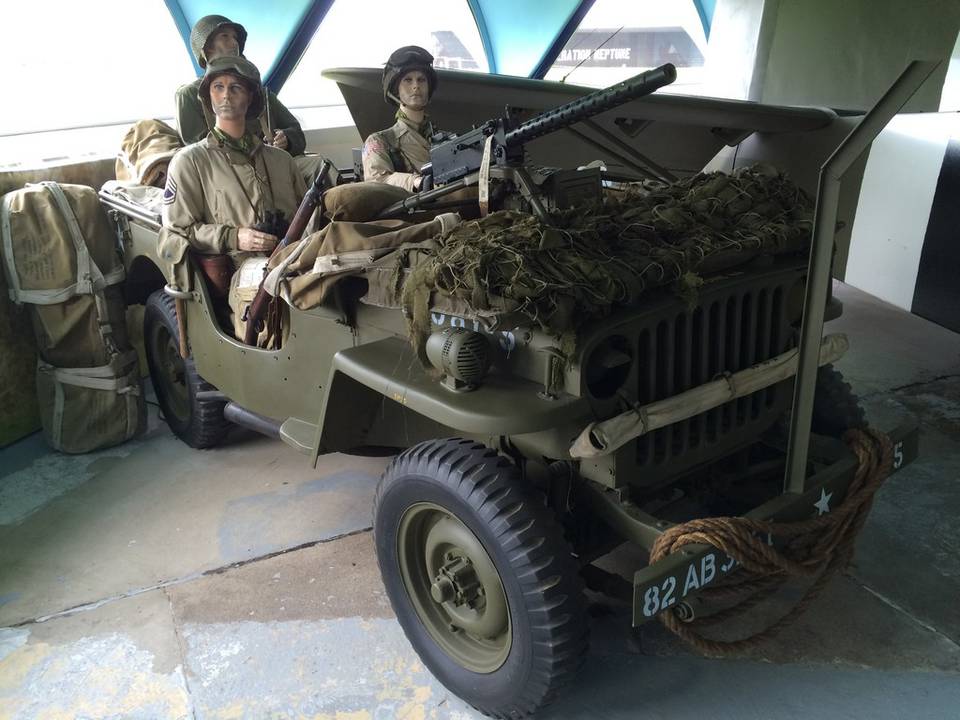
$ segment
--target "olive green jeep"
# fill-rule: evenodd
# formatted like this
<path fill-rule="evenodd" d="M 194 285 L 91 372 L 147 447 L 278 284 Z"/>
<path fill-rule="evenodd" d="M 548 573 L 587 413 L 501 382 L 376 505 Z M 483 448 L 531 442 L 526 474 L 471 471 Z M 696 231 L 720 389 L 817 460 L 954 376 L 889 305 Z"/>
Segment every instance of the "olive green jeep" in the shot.
<path fill-rule="evenodd" d="M 456 314 L 436 306 L 425 350 L 431 367 L 425 367 L 408 338 L 408 321 L 401 310 L 359 302 L 356 294 L 337 292 L 313 310 L 287 307 L 288 325 L 280 350 L 247 346 L 220 324 L 205 277 L 192 265 L 189 288 L 177 290 L 163 273 L 156 252 L 159 217 L 112 196 L 101 194 L 121 239 L 128 272 L 127 300 L 145 304 L 144 338 L 153 385 L 164 418 L 177 436 L 195 449 L 216 446 L 233 422 L 278 438 L 315 462 L 322 453 L 398 452 L 380 479 L 373 506 L 374 538 L 382 578 L 399 622 L 425 665 L 452 691 L 485 713 L 500 717 L 526 716 L 551 700 L 585 660 L 588 637 L 585 588 L 630 592 L 635 627 L 665 612 L 692 617 L 698 594 L 739 568 L 736 560 L 708 545 L 693 545 L 635 572 L 630 585 L 591 564 L 626 540 L 649 550 L 664 530 L 698 515 L 745 515 L 757 519 L 797 520 L 823 511 L 823 496 L 839 504 L 857 464 L 837 436 L 865 420 L 849 387 L 828 363 L 820 368 L 813 413 L 813 431 L 800 480 L 784 486 L 784 470 L 796 364 L 782 376 L 767 375 L 799 346 L 809 274 L 807 252 L 755 258 L 737 267 L 706 274 L 693 303 L 664 287 L 577 331 L 571 346 L 528 317 Z M 916 455 L 916 433 L 904 428 L 893 433 L 898 468 Z M 840 313 L 825 284 L 818 304 L 830 319 Z M 180 356 L 178 301 L 187 338 L 188 356 Z M 491 178 L 525 184 L 506 166 Z M 820 364 L 839 356 L 821 348 Z"/>

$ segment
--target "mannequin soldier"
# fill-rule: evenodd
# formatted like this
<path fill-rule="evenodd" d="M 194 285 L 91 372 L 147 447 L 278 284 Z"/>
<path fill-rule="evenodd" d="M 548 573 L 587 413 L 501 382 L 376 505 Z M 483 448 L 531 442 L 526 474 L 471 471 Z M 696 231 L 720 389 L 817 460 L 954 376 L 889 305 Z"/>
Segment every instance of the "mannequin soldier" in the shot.
<path fill-rule="evenodd" d="M 258 116 L 264 104 L 258 69 L 242 57 L 220 56 L 209 62 L 198 91 L 205 110 L 215 116 L 215 125 L 205 139 L 181 150 L 172 159 L 163 196 L 163 226 L 159 239 L 160 256 L 175 266 L 181 262 L 188 247 L 202 254 L 230 254 L 237 266 L 247 252 L 268 253 L 276 246 L 282 228 L 263 228 L 272 214 L 279 212 L 289 222 L 307 189 L 302 176 L 289 154 L 275 147 L 265 145 L 249 129 L 251 120 Z"/>
<path fill-rule="evenodd" d="M 433 56 L 423 48 L 416 46 L 405 46 L 393 52 L 385 65 L 382 84 L 385 101 L 397 107 L 396 123 L 388 129 L 371 134 L 366 140 L 362 151 L 364 179 L 396 185 L 417 193 L 421 188 L 422 178 L 419 169 L 429 161 L 430 139 L 435 132 L 425 111 L 438 85 L 438 77 L 432 66 Z"/>
<path fill-rule="evenodd" d="M 213 59 L 221 56 L 242 57 L 247 35 L 243 26 L 219 15 L 208 15 L 197 21 L 191 32 L 191 45 L 198 63 L 202 69 Z M 266 92 L 269 110 L 252 119 L 250 130 L 265 138 L 275 147 L 285 150 L 292 156 L 303 156 L 305 149 L 305 138 L 298 121 L 271 91 Z M 205 139 L 214 119 L 206 114 L 197 94 L 203 78 L 198 79 L 180 87 L 176 93 L 177 118 L 179 131 L 184 143 L 189 144 Z M 272 126 L 267 129 L 267 118 Z"/>

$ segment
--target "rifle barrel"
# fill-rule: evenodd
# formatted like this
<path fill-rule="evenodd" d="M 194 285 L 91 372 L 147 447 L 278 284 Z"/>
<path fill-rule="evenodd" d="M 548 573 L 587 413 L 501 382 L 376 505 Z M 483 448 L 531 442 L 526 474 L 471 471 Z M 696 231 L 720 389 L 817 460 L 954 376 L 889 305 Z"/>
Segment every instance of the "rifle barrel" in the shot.
<path fill-rule="evenodd" d="M 632 100 L 651 93 L 660 88 L 673 82 L 676 78 L 676 67 L 668 63 L 657 68 L 647 71 L 610 87 L 599 90 L 554 109 L 546 111 L 521 125 L 506 135 L 505 142 L 508 147 L 523 143 L 580 121 Z"/>

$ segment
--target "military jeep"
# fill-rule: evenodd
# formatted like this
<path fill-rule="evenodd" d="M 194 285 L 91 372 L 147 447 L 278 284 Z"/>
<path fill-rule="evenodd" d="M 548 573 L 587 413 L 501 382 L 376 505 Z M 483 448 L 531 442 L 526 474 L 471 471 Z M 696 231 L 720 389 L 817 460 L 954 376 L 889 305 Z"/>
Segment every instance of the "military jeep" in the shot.
<path fill-rule="evenodd" d="M 863 413 L 837 371 L 821 367 L 814 413 L 814 432 L 801 489 L 784 492 L 783 475 L 793 377 L 773 382 L 754 392 L 700 408 L 649 431 L 633 430 L 611 445 L 594 429 L 612 419 L 630 416 L 742 372 L 760 368 L 798 346 L 808 271 L 807 252 L 758 259 L 707 276 L 693 304 L 665 287 L 576 332 L 572 351 L 531 319 L 486 314 L 482 317 L 434 306 L 426 353 L 432 367 L 424 367 L 408 338 L 408 323 L 401 310 L 360 302 L 356 293 L 335 292 L 323 305 L 309 310 L 288 307 L 289 323 L 282 348 L 268 351 L 242 343 L 220 325 L 204 275 L 193 265 L 189 287 L 173 288 L 156 255 L 159 217 L 102 193 L 121 240 L 128 271 L 128 300 L 145 304 L 145 350 L 162 414 L 175 434 L 195 449 L 215 446 L 234 422 L 280 439 L 315 462 L 321 453 L 399 452 L 380 479 L 373 506 L 374 537 L 381 576 L 400 624 L 425 665 L 449 689 L 488 715 L 503 717 L 525 716 L 551 700 L 585 660 L 588 637 L 585 588 L 619 590 L 617 581 L 591 564 L 626 540 L 648 549 L 665 529 L 699 514 L 792 520 L 810 515 L 825 492 L 840 501 L 856 464 L 837 437 L 845 429 L 863 424 Z M 694 546 L 637 571 L 632 580 L 633 625 L 638 626 L 665 611 L 694 615 L 698 593 L 737 569 L 737 561 L 708 546 Z M 905 430 L 896 435 L 902 465 L 916 452 Z M 189 347 L 188 358 L 180 354 L 177 300 L 182 307 Z M 505 129 L 499 125 L 477 135 L 481 144 Z M 508 196 L 534 212 L 527 192 Z M 550 205 L 549 184 L 538 190 L 542 204 Z M 511 161 L 506 159 L 499 180 L 510 181 Z M 590 182 L 604 183 L 603 174 L 589 168 Z M 823 297 L 832 318 L 840 305 Z"/>

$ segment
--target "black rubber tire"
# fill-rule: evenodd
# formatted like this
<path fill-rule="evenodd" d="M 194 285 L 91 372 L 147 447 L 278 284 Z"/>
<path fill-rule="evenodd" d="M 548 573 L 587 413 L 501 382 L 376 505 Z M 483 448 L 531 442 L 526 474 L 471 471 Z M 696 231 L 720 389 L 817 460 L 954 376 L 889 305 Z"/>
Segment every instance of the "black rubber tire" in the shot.
<path fill-rule="evenodd" d="M 177 351 L 179 333 L 174 299 L 161 289 L 151 294 L 147 300 L 144 315 L 144 336 L 145 352 L 154 389 L 163 416 L 175 435 L 192 447 L 201 449 L 213 447 L 220 443 L 231 424 L 223 417 L 224 401 L 198 397 L 199 392 L 217 390 L 199 375 L 192 357 L 180 361 Z M 166 362 L 167 372 L 163 369 Z"/>
<path fill-rule="evenodd" d="M 840 438 L 847 429 L 864 429 L 867 425 L 865 413 L 851 387 L 844 379 L 842 373 L 830 365 L 824 365 L 819 369 L 814 404 L 812 422 L 812 431 L 818 434 Z"/>
<path fill-rule="evenodd" d="M 374 539 L 383 582 L 399 622 L 424 664 L 448 689 L 485 714 L 500 718 L 523 718 L 550 702 L 580 668 L 586 656 L 588 633 L 585 599 L 578 566 L 552 512 L 524 485 L 517 467 L 484 445 L 465 439 L 444 439 L 419 443 L 396 458 L 382 475 L 374 501 Z M 481 673 L 469 670 L 444 651 L 427 630 L 408 594 L 400 567 L 398 537 L 402 519 L 409 508 L 425 503 L 438 506 L 461 522 L 479 540 L 496 569 L 507 601 L 511 636 L 506 657 L 496 670 Z"/>

